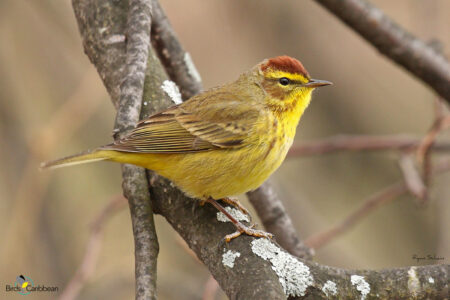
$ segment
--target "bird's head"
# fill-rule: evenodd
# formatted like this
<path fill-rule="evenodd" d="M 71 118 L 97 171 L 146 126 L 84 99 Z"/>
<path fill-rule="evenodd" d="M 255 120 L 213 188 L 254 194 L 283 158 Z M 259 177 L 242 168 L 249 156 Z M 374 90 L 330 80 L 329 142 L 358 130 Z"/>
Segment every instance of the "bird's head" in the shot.
<path fill-rule="evenodd" d="M 331 82 L 323 80 L 311 79 L 309 74 L 300 61 L 288 56 L 281 56 L 269 59 L 257 65 L 257 70 L 260 75 L 260 85 L 266 95 L 265 99 L 266 103 L 273 111 L 280 112 L 294 112 L 302 114 L 308 105 L 311 99 L 311 93 L 315 88 L 332 84 Z"/>

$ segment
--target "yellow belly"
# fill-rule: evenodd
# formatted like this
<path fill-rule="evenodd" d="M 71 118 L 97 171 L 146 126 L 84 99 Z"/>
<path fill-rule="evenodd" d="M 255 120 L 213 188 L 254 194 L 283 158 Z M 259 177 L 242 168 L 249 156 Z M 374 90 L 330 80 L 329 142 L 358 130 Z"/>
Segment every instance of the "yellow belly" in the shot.
<path fill-rule="evenodd" d="M 108 151 L 112 161 L 138 165 L 155 171 L 159 174 L 171 180 L 178 187 L 188 195 L 196 198 L 203 199 L 210 196 L 215 199 L 219 199 L 244 193 L 257 188 L 278 168 L 283 161 L 292 142 L 291 140 L 272 144 L 253 145 L 234 150 L 216 150 L 186 154 L 145 154 Z"/>

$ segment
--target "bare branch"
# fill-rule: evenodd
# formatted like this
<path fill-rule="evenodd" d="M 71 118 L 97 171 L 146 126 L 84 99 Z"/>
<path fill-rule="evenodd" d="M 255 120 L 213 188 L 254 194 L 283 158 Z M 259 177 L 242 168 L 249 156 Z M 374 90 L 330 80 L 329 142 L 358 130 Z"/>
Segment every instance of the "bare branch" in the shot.
<path fill-rule="evenodd" d="M 168 75 L 180 88 L 183 99 L 186 100 L 200 92 L 202 89 L 202 85 L 200 76 L 193 63 L 190 54 L 184 50 L 177 37 L 169 21 L 157 0 L 152 0 L 153 16 L 152 33 L 152 44 L 166 70 Z"/>
<path fill-rule="evenodd" d="M 136 299 L 156 299 L 156 281 L 157 259 L 159 249 L 148 187 L 147 176 L 145 169 L 130 165 L 122 165 L 123 187 L 124 196 L 128 199 L 132 222 L 135 245 L 135 257 Z M 149 0 L 130 0 L 129 4 L 127 28 L 127 47 L 124 80 L 121 84 L 119 103 L 115 125 L 116 138 L 120 138 L 128 130 L 134 127 L 139 120 L 141 113 L 141 107 L 150 45 L 151 5 Z"/>
<path fill-rule="evenodd" d="M 423 201 L 426 197 L 427 193 L 427 188 L 424 183 L 417 169 L 414 164 L 413 158 L 411 154 L 405 154 L 400 157 L 399 161 L 399 165 L 403 175 L 405 184 L 409 192 L 413 195 L 419 199 Z"/>
<path fill-rule="evenodd" d="M 360 221 L 371 212 L 382 205 L 386 204 L 407 191 L 406 185 L 400 182 L 392 185 L 376 193 L 363 202 L 362 206 L 353 212 L 338 224 L 327 230 L 309 237 L 305 240 L 305 244 L 312 248 L 317 249 L 323 246 L 343 233 L 347 231 Z"/>
<path fill-rule="evenodd" d="M 96 66 L 110 93 L 113 101 L 118 109 L 115 125 L 115 136 L 119 137 L 127 131 L 135 126 L 139 119 L 147 67 L 147 61 L 150 44 L 151 7 L 150 0 L 130 0 L 128 7 L 117 5 L 109 5 L 105 2 L 100 3 L 86 0 L 72 0 L 86 52 Z M 156 299 L 156 266 L 159 247 L 157 240 L 146 173 L 145 169 L 129 165 L 122 166 L 124 196 L 128 199 L 130 208 L 135 244 L 136 299 Z M 121 13 L 114 16 L 121 18 L 101 20 L 98 16 L 105 14 L 104 9 Z M 107 54 L 115 53 L 112 59 L 106 55 L 97 55 L 100 48 L 104 49 Z M 114 66 L 117 71 L 106 74 L 109 70 L 104 68 Z M 127 41 L 125 50 L 124 44 L 125 40 Z M 117 62 L 123 64 L 118 66 Z"/>
<path fill-rule="evenodd" d="M 318 249 L 337 237 L 350 229 L 363 219 L 366 216 L 377 208 L 394 200 L 401 195 L 408 191 L 407 183 L 403 182 L 398 182 L 374 194 L 364 201 L 361 207 L 354 211 L 339 223 L 324 231 L 308 237 L 305 241 L 306 245 L 314 249 Z M 441 162 L 436 168 L 433 173 L 438 174 L 449 171 L 450 169 L 450 161 L 446 160 Z"/>
<path fill-rule="evenodd" d="M 351 282 L 351 275 L 363 276 L 365 281 L 370 285 L 369 295 L 374 298 L 383 299 L 405 299 L 412 298 L 413 292 L 408 289 L 408 274 L 414 272 L 417 278 L 419 299 L 438 298 L 446 292 L 444 290 L 448 280 L 449 266 L 445 265 L 391 269 L 379 271 L 365 270 L 346 270 L 320 265 L 306 260 L 294 258 L 274 243 L 266 239 L 258 239 L 247 236 L 242 236 L 227 243 L 223 242 L 223 237 L 234 230 L 232 223 L 223 223 L 218 221 L 216 210 L 210 206 L 201 206 L 187 199 L 180 191 L 167 189 L 167 181 L 160 177 L 151 179 L 151 187 L 155 202 L 155 208 L 172 226 L 182 237 L 199 258 L 209 269 L 229 298 L 234 299 L 284 299 L 283 292 L 278 284 L 286 279 L 289 287 L 300 286 L 305 282 L 309 282 L 309 275 L 313 277 L 313 282 L 307 285 L 304 296 L 308 296 L 312 299 L 329 299 L 322 290 L 326 281 L 331 281 L 337 285 L 335 297 L 339 299 L 361 299 L 361 294 Z M 223 255 L 229 251 L 239 254 L 234 261 L 234 266 L 231 268 L 223 264 Z M 279 266 L 277 262 L 286 267 L 286 277 L 275 272 Z M 264 259 L 258 255 L 260 249 L 269 257 L 272 257 L 270 253 L 277 253 L 273 259 Z M 293 266 L 293 274 L 298 272 L 304 276 L 297 277 L 288 272 L 289 266 Z M 430 285 L 428 280 L 431 275 L 435 285 Z M 292 290 L 283 290 L 288 293 Z"/>
<path fill-rule="evenodd" d="M 447 59 L 440 53 L 432 47 L 408 32 L 393 21 L 380 10 L 364 0 L 315 0 L 339 18 L 351 28 L 358 33 L 379 51 L 393 61 L 406 69 L 412 74 L 427 84 L 450 103 L 450 65 Z"/>
<path fill-rule="evenodd" d="M 419 162 L 423 163 L 431 149 L 436 140 L 438 134 L 447 127 L 450 123 L 450 115 L 445 117 L 443 116 L 435 120 L 435 121 L 428 132 L 418 145 L 417 150 L 417 157 Z"/>
<path fill-rule="evenodd" d="M 436 138 L 440 132 L 450 126 L 450 115 L 438 114 L 437 113 L 437 117 L 427 134 L 422 140 L 420 144 L 417 149 L 417 158 L 419 162 L 423 164 L 423 180 L 426 186 L 428 186 L 430 181 L 430 175 L 432 171 L 431 153 L 432 147 L 436 142 Z M 422 202 L 423 205 L 427 199 L 425 197 Z"/>
<path fill-rule="evenodd" d="M 416 149 L 421 144 L 421 139 L 405 135 L 392 135 L 380 136 L 358 135 L 336 135 L 316 141 L 307 142 L 303 142 L 299 144 L 294 144 L 291 148 L 288 154 L 288 157 L 292 157 L 308 155 L 318 155 L 342 151 L 367 151 L 402 150 Z M 434 151 L 450 151 L 450 141 L 446 140 L 434 143 L 431 149 Z"/>
<path fill-rule="evenodd" d="M 115 130 L 119 132 L 119 135 L 125 134 L 127 130 L 134 128 L 139 119 L 141 108 L 145 74 L 147 66 L 148 50 L 150 46 L 150 39 L 149 34 L 151 22 L 150 16 L 151 12 L 150 0 L 130 0 L 128 11 L 127 24 L 126 45 L 125 71 L 120 87 L 120 96 L 116 119 L 116 125 Z"/>
<path fill-rule="evenodd" d="M 124 196 L 128 199 L 130 208 L 135 246 L 135 259 L 136 299 L 156 299 L 156 275 L 157 257 L 159 249 L 148 187 L 147 177 L 145 169 L 130 165 L 122 165 L 123 187 Z M 139 120 L 141 113 L 141 108 L 150 42 L 151 10 L 150 0 L 130 0 L 128 12 L 127 33 L 127 47 L 124 80 L 121 84 L 118 110 L 115 125 L 116 138 L 120 138 L 128 130 L 134 127 Z"/>

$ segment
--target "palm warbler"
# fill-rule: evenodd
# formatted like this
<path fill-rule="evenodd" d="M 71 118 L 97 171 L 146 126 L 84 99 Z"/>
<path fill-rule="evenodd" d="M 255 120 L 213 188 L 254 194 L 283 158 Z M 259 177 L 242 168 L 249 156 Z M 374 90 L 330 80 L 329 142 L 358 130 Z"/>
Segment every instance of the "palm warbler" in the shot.
<path fill-rule="evenodd" d="M 216 200 L 222 200 L 247 212 L 236 200 L 230 200 L 229 196 L 238 195 L 257 188 L 280 166 L 293 142 L 297 125 L 301 117 L 311 100 L 311 93 L 315 88 L 332 84 L 327 81 L 311 79 L 307 71 L 299 61 L 286 55 L 263 61 L 231 83 L 211 89 L 193 97 L 181 104 L 173 106 L 142 121 L 124 138 L 90 152 L 83 153 L 42 164 L 42 168 L 53 168 L 95 161 L 104 160 L 137 165 L 152 170 L 169 179 L 190 197 L 209 202 L 228 216 L 237 228 L 237 232 L 226 237 L 227 241 L 243 233 L 255 236 L 271 237 L 271 234 L 245 226 L 230 215 Z"/>

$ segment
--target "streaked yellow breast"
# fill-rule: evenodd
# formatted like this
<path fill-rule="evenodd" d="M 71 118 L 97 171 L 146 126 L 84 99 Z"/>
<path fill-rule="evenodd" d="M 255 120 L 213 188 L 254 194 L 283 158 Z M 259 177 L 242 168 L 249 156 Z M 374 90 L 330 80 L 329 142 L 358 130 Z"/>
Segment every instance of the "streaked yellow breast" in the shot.
<path fill-rule="evenodd" d="M 280 113 L 268 113 L 260 120 L 251 133 L 245 146 L 239 149 L 217 150 L 185 154 L 153 154 L 129 153 L 110 151 L 111 160 L 135 164 L 152 170 L 169 179 L 189 196 L 201 199 L 208 197 L 219 199 L 244 193 L 257 188 L 281 165 L 294 139 L 297 125 L 305 107 L 304 105 L 291 110 Z"/>

